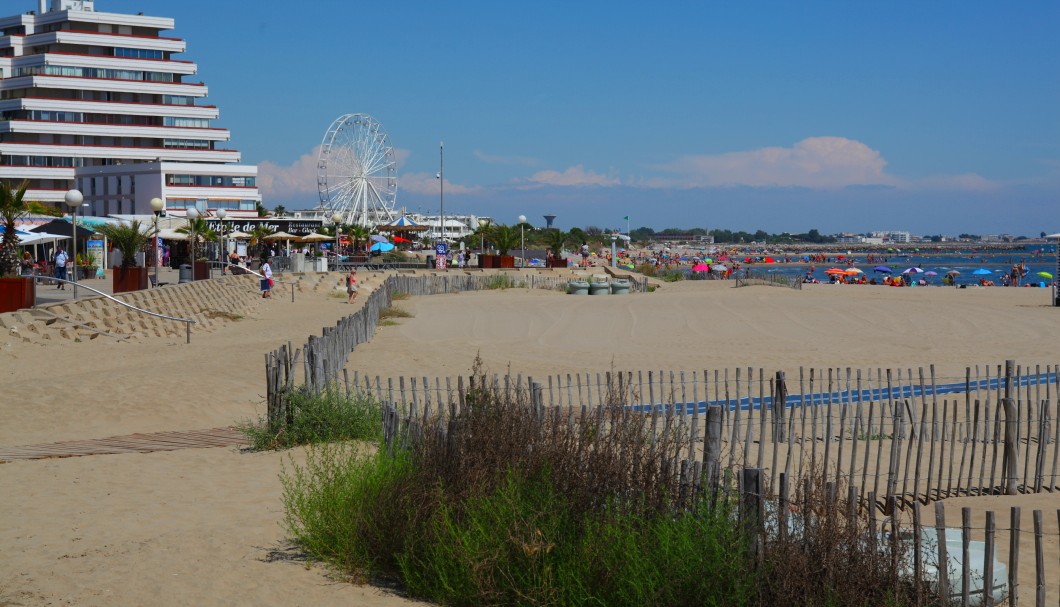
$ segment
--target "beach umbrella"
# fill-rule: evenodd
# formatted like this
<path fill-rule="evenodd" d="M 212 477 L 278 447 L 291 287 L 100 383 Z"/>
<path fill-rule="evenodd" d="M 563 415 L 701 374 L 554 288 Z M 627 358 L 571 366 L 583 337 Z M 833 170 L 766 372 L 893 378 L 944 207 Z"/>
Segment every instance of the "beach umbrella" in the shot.
<path fill-rule="evenodd" d="M 712 265 L 712 269 L 717 272 L 724 272 L 728 271 L 728 267 L 724 265 L 720 264 L 718 264 L 713 266 Z"/>
<path fill-rule="evenodd" d="M 851 268 L 846 271 L 847 274 L 859 274 L 864 273 L 862 269 L 856 268 Z"/>
<path fill-rule="evenodd" d="M 1043 272 L 1038 272 L 1037 275 L 1043 278 L 1052 279 L 1053 277 L 1052 273 L 1041 271 Z"/>
<path fill-rule="evenodd" d="M 878 266 L 873 269 L 874 272 L 881 273 L 886 273 L 888 274 L 892 273 L 892 269 L 886 266 Z"/>
<path fill-rule="evenodd" d="M 916 267 L 911 267 L 909 268 L 908 268 L 901 273 L 905 274 L 909 274 L 922 273 L 925 271 L 923 269 Z"/>
<path fill-rule="evenodd" d="M 305 242 L 333 241 L 335 238 L 334 236 L 330 236 L 314 232 L 303 236 L 299 238 L 300 241 Z M 296 238 L 298 237 L 292 236 L 290 238 Z M 266 238 L 270 238 L 276 234 Z"/>
<path fill-rule="evenodd" d="M 247 239 L 252 238 L 250 234 L 240 231 L 235 231 L 230 233 L 226 233 L 225 236 L 226 238 L 235 239 Z"/>
<path fill-rule="evenodd" d="M 373 234 L 370 238 L 372 242 L 388 242 L 387 238 L 381 235 L 377 234 Z"/>
<path fill-rule="evenodd" d="M 375 244 L 371 245 L 370 250 L 372 251 L 387 252 L 394 249 L 396 246 L 388 242 L 376 242 Z"/>
<path fill-rule="evenodd" d="M 693 266 L 692 269 L 693 272 L 707 272 L 710 268 L 705 263 L 700 263 Z"/>
<path fill-rule="evenodd" d="M 975 270 L 971 273 L 974 275 L 991 275 L 993 272 L 990 270 L 984 268 L 980 268 Z"/>
<path fill-rule="evenodd" d="M 840 274 L 845 274 L 846 270 L 845 270 L 838 268 L 831 268 L 827 270 L 826 269 L 825 274 L 835 275 Z"/>
<path fill-rule="evenodd" d="M 408 243 L 412 242 L 410 239 L 399 236 L 394 236 L 393 241 L 396 243 Z"/>
<path fill-rule="evenodd" d="M 962 272 L 960 272 L 956 270 L 951 270 L 946 273 L 948 275 L 958 275 Z"/>
<path fill-rule="evenodd" d="M 937 276 L 937 272 L 933 271 L 927 271 L 926 273 L 925 271 L 925 276 Z"/>

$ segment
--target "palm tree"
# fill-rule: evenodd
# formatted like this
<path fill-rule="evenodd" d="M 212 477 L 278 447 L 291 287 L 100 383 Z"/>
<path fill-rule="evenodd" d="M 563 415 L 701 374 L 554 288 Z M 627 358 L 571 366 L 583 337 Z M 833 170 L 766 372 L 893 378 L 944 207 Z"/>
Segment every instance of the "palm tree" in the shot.
<path fill-rule="evenodd" d="M 263 225 L 259 225 L 250 232 L 250 243 L 252 247 L 257 247 L 259 257 L 264 253 L 265 247 L 265 238 L 273 233 L 273 230 Z"/>
<path fill-rule="evenodd" d="M 114 247 L 122 252 L 121 268 L 126 269 L 136 266 L 135 255 L 144 249 L 153 236 L 150 226 L 143 224 L 138 220 L 134 220 L 127 224 L 102 224 L 96 227 L 96 231 L 104 236 L 112 243 Z"/>
<path fill-rule="evenodd" d="M 544 233 L 542 238 L 548 249 L 552 252 L 553 258 L 558 260 L 563 258 L 563 249 L 570 241 L 570 235 L 558 229 L 554 228 L 548 230 Z"/>
<path fill-rule="evenodd" d="M 192 235 L 190 239 L 190 248 L 191 262 L 198 261 L 197 251 L 199 242 L 212 242 L 218 239 L 217 233 L 209 227 L 209 222 L 200 215 L 193 219 L 187 218 L 188 225 L 177 229 L 176 232 Z"/>
<path fill-rule="evenodd" d="M 517 248 L 520 242 L 520 231 L 513 226 L 498 224 L 489 228 L 486 234 L 487 238 L 497 249 L 500 256 L 507 256 L 510 250 Z"/>
<path fill-rule="evenodd" d="M 4 232 L 0 241 L 0 277 L 16 276 L 20 274 L 18 251 L 19 240 L 15 225 L 16 221 L 29 214 L 38 214 L 55 215 L 53 210 L 36 201 L 28 201 L 24 199 L 28 186 L 28 181 L 23 181 L 16 189 L 7 181 L 0 181 L 0 225 L 4 226 Z"/>
<path fill-rule="evenodd" d="M 286 213 L 286 208 L 282 205 L 277 205 L 273 210 L 273 214 L 278 217 L 285 217 Z"/>
<path fill-rule="evenodd" d="M 371 234 L 370 230 L 366 227 L 361 225 L 354 225 L 350 226 L 343 226 L 343 232 L 349 236 L 351 240 L 351 247 L 354 252 L 358 252 L 358 245 L 361 241 L 365 242 L 370 238 Z"/>

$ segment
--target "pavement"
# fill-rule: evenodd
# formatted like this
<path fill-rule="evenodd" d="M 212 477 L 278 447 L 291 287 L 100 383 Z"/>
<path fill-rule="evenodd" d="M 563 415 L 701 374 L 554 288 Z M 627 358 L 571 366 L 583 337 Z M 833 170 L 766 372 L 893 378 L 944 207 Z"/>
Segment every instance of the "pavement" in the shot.
<path fill-rule="evenodd" d="M 36 290 L 36 305 L 40 306 L 58 303 L 67 303 L 75 300 L 75 289 L 73 284 L 66 284 L 64 289 L 58 289 L 56 284 L 48 284 L 48 277 L 41 277 Z M 113 296 L 113 271 L 109 269 L 104 272 L 104 278 L 90 278 L 79 281 L 79 285 L 86 287 L 76 289 L 78 300 L 99 296 L 92 289 Z M 162 266 L 158 271 L 158 285 L 173 284 L 179 284 L 179 270 Z M 214 270 L 213 274 L 217 276 L 221 275 L 219 270 Z M 153 268 L 149 270 L 149 274 L 154 272 Z"/>

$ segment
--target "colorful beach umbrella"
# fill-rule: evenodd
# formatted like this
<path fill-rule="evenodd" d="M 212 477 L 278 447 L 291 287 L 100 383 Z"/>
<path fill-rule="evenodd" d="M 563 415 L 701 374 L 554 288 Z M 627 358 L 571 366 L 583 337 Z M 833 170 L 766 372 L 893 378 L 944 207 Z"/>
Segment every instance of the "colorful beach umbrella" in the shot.
<path fill-rule="evenodd" d="M 993 272 L 990 270 L 984 268 L 980 268 L 975 270 L 971 273 L 974 275 L 991 275 Z"/>
<path fill-rule="evenodd" d="M 838 268 L 830 268 L 823 273 L 833 275 L 838 274 L 843 274 L 847 271 L 846 270 Z"/>
<path fill-rule="evenodd" d="M 709 271 L 709 266 L 703 263 L 698 263 L 692 267 L 692 272 L 705 272 Z"/>
<path fill-rule="evenodd" d="M 937 276 L 937 272 L 933 271 L 927 271 L 926 273 L 925 271 L 925 276 Z"/>
<path fill-rule="evenodd" d="M 1037 273 L 1037 275 L 1043 278 L 1052 279 L 1053 275 L 1048 272 L 1042 271 Z"/>
<path fill-rule="evenodd" d="M 892 269 L 886 266 L 877 266 L 872 270 L 875 272 L 880 273 L 884 273 L 888 274 L 892 273 Z"/>
<path fill-rule="evenodd" d="M 923 269 L 916 267 L 912 267 L 908 268 L 901 273 L 905 274 L 922 273 L 925 271 Z"/>

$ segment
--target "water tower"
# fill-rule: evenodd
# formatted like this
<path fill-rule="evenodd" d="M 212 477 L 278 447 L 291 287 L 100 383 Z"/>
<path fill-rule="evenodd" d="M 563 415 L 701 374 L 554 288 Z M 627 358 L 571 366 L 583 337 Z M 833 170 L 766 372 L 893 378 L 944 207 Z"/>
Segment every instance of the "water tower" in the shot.
<path fill-rule="evenodd" d="M 547 214 L 543 216 L 546 221 L 546 229 L 552 229 L 554 221 L 557 216 L 553 214 Z"/>

